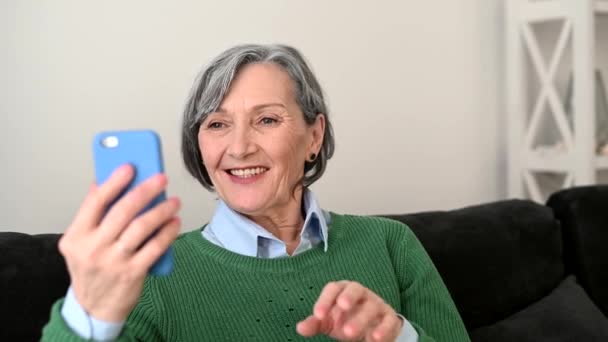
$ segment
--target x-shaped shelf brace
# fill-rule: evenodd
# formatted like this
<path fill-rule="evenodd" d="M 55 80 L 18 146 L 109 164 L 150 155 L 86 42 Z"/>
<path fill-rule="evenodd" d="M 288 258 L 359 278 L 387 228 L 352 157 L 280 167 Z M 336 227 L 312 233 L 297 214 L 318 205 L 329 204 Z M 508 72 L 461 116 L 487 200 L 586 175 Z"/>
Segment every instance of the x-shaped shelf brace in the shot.
<path fill-rule="evenodd" d="M 542 57 L 538 42 L 532 28 L 532 23 L 523 23 L 522 28 L 522 33 L 526 47 L 541 85 L 541 89 L 535 103 L 529 123 L 526 128 L 525 140 L 523 147 L 529 156 L 532 153 L 534 140 L 538 133 L 541 118 L 544 112 L 545 106 L 548 106 L 555 121 L 565 147 L 565 154 L 569 154 L 573 150 L 574 146 L 573 132 L 568 122 L 564 106 L 555 87 L 554 81 L 556 73 L 567 46 L 569 39 L 572 34 L 572 23 L 570 19 L 564 18 L 557 44 L 551 56 L 549 65 L 546 64 Z M 543 200 L 539 185 L 530 170 L 523 170 L 523 177 L 526 187 L 532 199 L 538 202 L 542 202 Z M 568 187 L 573 185 L 574 181 L 574 173 L 571 171 L 566 173 L 566 177 L 562 187 Z"/>

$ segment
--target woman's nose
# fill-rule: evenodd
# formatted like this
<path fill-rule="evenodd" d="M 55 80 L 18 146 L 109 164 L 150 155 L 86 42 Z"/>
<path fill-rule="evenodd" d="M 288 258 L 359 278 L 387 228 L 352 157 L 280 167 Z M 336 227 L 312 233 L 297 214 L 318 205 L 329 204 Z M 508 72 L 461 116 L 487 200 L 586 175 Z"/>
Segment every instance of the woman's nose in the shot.
<path fill-rule="evenodd" d="M 256 151 L 255 143 L 253 142 L 251 130 L 245 127 L 241 127 L 236 129 L 235 129 L 231 135 L 231 137 L 227 151 L 230 156 L 238 159 L 242 159 Z"/>

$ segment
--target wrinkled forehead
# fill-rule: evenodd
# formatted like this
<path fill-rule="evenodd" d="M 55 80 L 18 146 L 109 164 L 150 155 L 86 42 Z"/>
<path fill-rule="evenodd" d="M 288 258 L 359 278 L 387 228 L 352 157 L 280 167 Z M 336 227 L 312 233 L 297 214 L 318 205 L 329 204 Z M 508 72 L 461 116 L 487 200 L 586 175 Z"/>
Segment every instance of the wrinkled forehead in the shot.
<path fill-rule="evenodd" d="M 237 72 L 218 108 L 218 111 L 249 110 L 257 106 L 272 104 L 279 104 L 285 107 L 289 107 L 297 104 L 295 94 L 294 83 L 289 75 L 284 68 L 274 63 L 252 63 L 244 66 Z"/>

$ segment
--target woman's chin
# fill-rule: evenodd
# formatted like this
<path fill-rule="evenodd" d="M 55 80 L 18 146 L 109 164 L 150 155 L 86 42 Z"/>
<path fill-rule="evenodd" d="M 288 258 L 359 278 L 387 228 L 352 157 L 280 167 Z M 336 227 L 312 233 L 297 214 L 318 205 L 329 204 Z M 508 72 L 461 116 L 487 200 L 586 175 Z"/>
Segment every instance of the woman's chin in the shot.
<path fill-rule="evenodd" d="M 263 214 L 264 208 L 266 207 L 265 203 L 258 198 L 252 198 L 250 199 L 242 197 L 241 198 L 229 199 L 226 200 L 227 205 L 232 209 L 242 214 L 247 215 L 258 215 Z"/>

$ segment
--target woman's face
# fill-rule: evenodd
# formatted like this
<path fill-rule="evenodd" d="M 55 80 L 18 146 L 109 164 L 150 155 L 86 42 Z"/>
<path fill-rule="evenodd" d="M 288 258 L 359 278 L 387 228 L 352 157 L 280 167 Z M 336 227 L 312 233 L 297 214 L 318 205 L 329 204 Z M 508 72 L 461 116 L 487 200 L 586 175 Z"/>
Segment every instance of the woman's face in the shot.
<path fill-rule="evenodd" d="M 293 189 L 303 176 L 304 163 L 311 153 L 318 154 L 322 141 L 325 123 L 323 115 L 318 115 L 315 123 L 310 126 L 305 123 L 303 115 L 295 99 L 294 85 L 288 74 L 278 64 L 248 64 L 238 72 L 218 110 L 210 114 L 200 126 L 198 137 L 199 146 L 206 169 L 220 198 L 235 210 L 249 216 L 270 215 L 285 208 L 294 200 Z"/>

